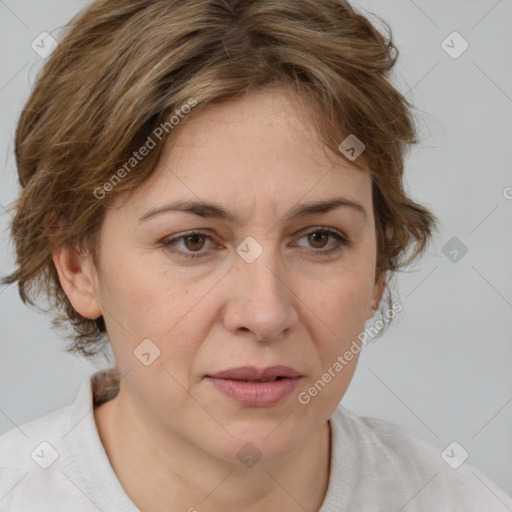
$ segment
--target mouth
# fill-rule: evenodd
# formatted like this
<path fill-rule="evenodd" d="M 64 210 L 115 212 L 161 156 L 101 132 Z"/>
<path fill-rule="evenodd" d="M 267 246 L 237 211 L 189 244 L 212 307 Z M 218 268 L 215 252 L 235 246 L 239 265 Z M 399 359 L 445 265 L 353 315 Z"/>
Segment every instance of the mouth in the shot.
<path fill-rule="evenodd" d="M 274 381 L 280 379 L 302 377 L 302 374 L 297 370 L 288 366 L 278 365 L 273 366 L 262 369 L 258 369 L 254 367 L 248 366 L 229 369 L 213 374 L 206 375 L 207 377 L 216 378 L 237 380 L 240 381 Z"/>
<path fill-rule="evenodd" d="M 235 380 L 239 382 L 250 382 L 254 383 L 263 382 L 274 382 L 288 377 L 286 377 L 279 376 L 274 378 L 266 379 L 226 379 L 229 380 Z"/>
<path fill-rule="evenodd" d="M 276 405 L 284 400 L 297 386 L 303 377 L 301 373 L 289 367 L 275 366 L 261 370 L 251 367 L 236 368 L 205 376 L 205 380 L 211 384 L 216 389 L 245 407 L 267 407 Z"/>

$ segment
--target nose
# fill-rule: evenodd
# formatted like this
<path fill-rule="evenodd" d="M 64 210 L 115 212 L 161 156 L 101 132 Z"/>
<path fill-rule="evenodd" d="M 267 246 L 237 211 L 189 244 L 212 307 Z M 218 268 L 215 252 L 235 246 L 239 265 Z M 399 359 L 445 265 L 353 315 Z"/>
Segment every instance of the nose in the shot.
<path fill-rule="evenodd" d="M 224 312 L 224 323 L 226 328 L 236 335 L 251 333 L 254 338 L 259 341 L 277 340 L 287 335 L 298 320 L 298 316 L 296 308 L 296 296 L 293 292 L 293 285 L 290 281 L 290 273 L 276 254 L 267 247 L 255 261 L 249 263 L 238 257 L 230 273 L 230 284 L 226 287 L 229 291 Z"/>

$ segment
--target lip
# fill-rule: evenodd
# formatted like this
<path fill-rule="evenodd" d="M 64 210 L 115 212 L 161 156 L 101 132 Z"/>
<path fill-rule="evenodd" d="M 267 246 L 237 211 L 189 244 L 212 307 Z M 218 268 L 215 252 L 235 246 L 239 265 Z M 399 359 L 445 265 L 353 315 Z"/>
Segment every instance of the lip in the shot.
<path fill-rule="evenodd" d="M 215 388 L 244 406 L 251 407 L 268 407 L 279 403 L 297 387 L 303 376 L 296 370 L 286 366 L 278 365 L 259 370 L 253 367 L 240 367 L 227 370 L 211 375 L 206 375 L 205 380 L 211 383 Z M 275 381 L 259 382 L 245 382 L 245 380 L 255 381 L 256 380 L 276 378 L 281 376 L 281 379 Z"/>
<path fill-rule="evenodd" d="M 268 379 L 278 377 L 284 377 L 289 378 L 302 377 L 301 373 L 290 367 L 281 365 L 277 365 L 261 369 L 261 370 L 251 366 L 239 367 L 226 370 L 213 374 L 207 374 L 208 377 L 223 379 L 244 380 L 257 380 Z"/>
<path fill-rule="evenodd" d="M 269 407 L 277 404 L 294 391 L 302 377 L 284 378 L 281 380 L 270 382 L 247 382 L 236 380 L 215 378 L 206 376 L 205 379 L 222 392 L 242 405 L 248 407 Z"/>

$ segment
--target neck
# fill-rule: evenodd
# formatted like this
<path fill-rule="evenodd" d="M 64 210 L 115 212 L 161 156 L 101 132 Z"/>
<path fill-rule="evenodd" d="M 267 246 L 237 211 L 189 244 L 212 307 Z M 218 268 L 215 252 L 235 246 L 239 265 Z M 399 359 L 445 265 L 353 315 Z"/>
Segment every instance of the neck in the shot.
<path fill-rule="evenodd" d="M 191 444 L 162 425 L 152 421 L 144 406 L 133 401 L 121 387 L 117 396 L 97 406 L 94 412 L 99 434 L 113 470 L 130 498 L 142 512 L 178 511 L 203 512 L 223 510 L 244 510 L 250 512 L 257 512 L 281 508 L 290 512 L 319 511 L 328 488 L 330 457 L 330 428 L 327 421 L 290 455 L 277 463 L 247 467 L 219 459 Z"/>

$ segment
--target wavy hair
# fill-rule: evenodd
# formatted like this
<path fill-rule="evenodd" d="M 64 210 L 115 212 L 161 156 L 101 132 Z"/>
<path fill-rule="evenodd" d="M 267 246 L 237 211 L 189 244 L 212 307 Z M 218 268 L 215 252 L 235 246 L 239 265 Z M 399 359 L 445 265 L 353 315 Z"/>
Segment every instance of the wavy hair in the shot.
<path fill-rule="evenodd" d="M 9 230 L 15 246 L 16 269 L 2 280 L 3 284 L 17 283 L 22 301 L 52 314 L 55 327 L 71 327 L 69 350 L 90 358 L 105 348 L 109 341 L 103 318 L 87 319 L 76 313 L 62 288 L 52 258 L 54 244 L 66 244 L 74 250 L 88 250 L 97 264 L 97 242 L 109 199 L 120 192 L 137 188 L 152 175 L 171 130 L 163 132 L 155 148 L 112 188 L 104 186 L 146 141 L 148 137 L 193 97 L 195 103 L 193 116 L 213 104 L 237 98 L 256 88 L 289 85 L 310 108 L 311 120 L 326 146 L 340 157 L 339 145 L 351 133 L 365 144 L 365 151 L 353 164 L 371 173 L 377 242 L 377 276 L 385 276 L 389 293 L 389 277 L 423 253 L 438 221 L 430 211 L 407 196 L 403 184 L 405 149 L 418 141 L 411 104 L 390 82 L 390 73 L 398 57 L 389 27 L 383 22 L 387 36 L 344 0 L 95 0 L 75 16 L 64 29 L 60 42 L 42 68 L 18 121 L 15 136 L 15 155 L 21 190 L 11 208 L 14 216 Z M 47 297 L 47 308 L 35 304 L 41 294 Z"/>

